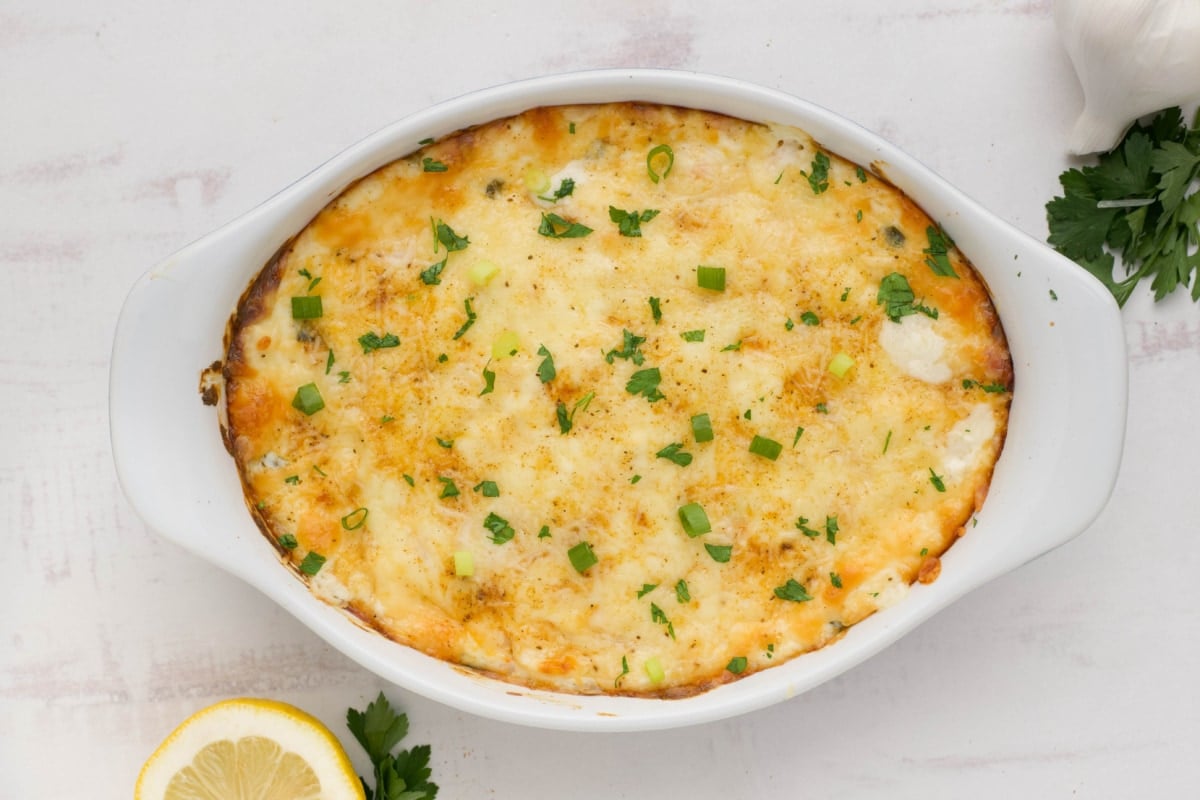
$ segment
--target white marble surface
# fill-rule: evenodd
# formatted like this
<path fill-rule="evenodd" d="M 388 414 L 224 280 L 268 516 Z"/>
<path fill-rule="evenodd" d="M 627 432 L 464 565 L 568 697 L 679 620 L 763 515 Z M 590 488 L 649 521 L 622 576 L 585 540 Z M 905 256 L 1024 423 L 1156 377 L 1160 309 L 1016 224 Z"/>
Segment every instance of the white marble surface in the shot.
<path fill-rule="evenodd" d="M 106 399 L 110 342 L 122 297 L 140 273 L 181 246 L 247 210 L 334 153 L 397 117 L 470 90 L 516 78 L 600 66 L 658 66 L 704 71 L 750 80 L 816 101 L 893 140 L 1005 219 L 1044 239 L 1044 207 L 1067 160 L 1062 143 L 1082 97 L 1054 33 L 1048 0 L 892 0 L 888 2 L 480 2 L 106 2 L 2 0 L 0 10 L 0 273 L 9 283 L 0 354 L 0 538 L 0 798 L 129 797 L 140 764 L 172 727 L 201 705 L 236 694 L 269 696 L 302 705 L 343 733 L 343 711 L 384 689 L 412 718 L 412 742 L 430 742 L 442 798 L 471 798 L 1050 797 L 1196 796 L 1200 780 L 1200 614 L 1197 610 L 1200 501 L 1200 309 L 1182 296 L 1156 305 L 1141 293 L 1124 310 L 1131 378 L 1126 455 L 1112 502 L 1090 529 L 1070 544 L 971 595 L 868 663 L 802 697 L 743 717 L 688 729 L 644 734 L 583 735 L 524 729 L 464 715 L 387 685 L 329 648 L 261 595 L 163 541 L 135 517 L 119 490 L 109 452 Z"/>

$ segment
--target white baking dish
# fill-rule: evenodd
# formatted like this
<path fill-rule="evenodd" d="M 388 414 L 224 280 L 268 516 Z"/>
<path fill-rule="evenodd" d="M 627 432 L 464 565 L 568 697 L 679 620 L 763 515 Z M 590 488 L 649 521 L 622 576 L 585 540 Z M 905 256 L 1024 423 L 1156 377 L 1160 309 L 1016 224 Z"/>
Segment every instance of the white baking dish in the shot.
<path fill-rule="evenodd" d="M 133 506 L 154 530 L 260 589 L 334 646 L 370 670 L 412 691 L 472 713 L 523 724 L 574 730 L 641 730 L 693 724 L 745 712 L 797 695 L 861 662 L 972 589 L 1062 544 L 1082 531 L 1099 514 L 1115 482 L 1123 440 L 1127 384 L 1124 342 L 1118 307 L 1105 289 L 1085 271 L 993 216 L 895 147 L 832 113 L 787 95 L 728 79 L 673 71 L 613 70 L 560 75 L 501 86 L 451 100 L 394 124 L 342 153 L 234 222 L 179 251 L 142 276 L 128 296 L 117 327 L 111 369 L 111 430 L 118 475 Z M 860 623 L 831 646 L 693 697 L 671 700 L 558 694 L 526 689 L 481 676 L 391 642 L 315 598 L 281 561 L 248 514 L 236 468 L 224 448 L 214 409 L 201 404 L 197 383 L 202 369 L 223 356 L 222 335 L 240 294 L 270 256 L 351 181 L 417 148 L 418 142 L 540 105 L 635 100 L 698 107 L 757 121 L 798 125 L 834 153 L 874 169 L 897 185 L 945 227 L 988 284 L 1006 332 L 1014 363 L 1015 385 L 1007 442 L 977 524 L 946 553 L 937 582 L 915 586 L 903 602 Z"/>

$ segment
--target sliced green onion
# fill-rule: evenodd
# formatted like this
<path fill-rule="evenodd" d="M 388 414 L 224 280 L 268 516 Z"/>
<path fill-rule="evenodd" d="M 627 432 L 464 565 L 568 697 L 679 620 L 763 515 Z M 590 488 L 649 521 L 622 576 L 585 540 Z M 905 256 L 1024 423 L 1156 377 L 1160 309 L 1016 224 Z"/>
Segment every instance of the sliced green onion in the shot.
<path fill-rule="evenodd" d="M 310 296 L 291 297 L 292 317 L 301 320 L 319 318 L 323 316 L 322 296 Z"/>
<path fill-rule="evenodd" d="M 696 329 L 698 330 L 683 331 L 680 335 L 683 340 L 689 342 L 703 342 L 705 338 L 706 329 Z"/>
<path fill-rule="evenodd" d="M 716 545 L 705 543 L 704 547 L 712 559 L 719 563 L 726 563 L 730 560 L 733 549 L 731 545 Z"/>
<path fill-rule="evenodd" d="M 720 292 L 724 292 L 726 281 L 726 271 L 724 267 L 702 266 L 697 267 L 697 285 L 701 288 Z"/>
<path fill-rule="evenodd" d="M 365 507 L 360 507 L 341 518 L 341 525 L 346 530 L 355 530 L 363 526 L 369 514 L 369 510 Z"/>
<path fill-rule="evenodd" d="M 674 160 L 674 155 L 673 150 L 669 145 L 661 144 L 654 147 L 648 152 L 646 160 L 648 174 L 652 182 L 657 184 L 661 179 L 665 179 L 669 174 L 673 166 Z M 664 156 L 666 160 L 666 165 L 661 173 L 656 172 L 653 161 L 659 156 Z"/>
<path fill-rule="evenodd" d="M 454 554 L 454 561 L 455 575 L 459 577 L 473 577 L 475 568 L 473 553 L 469 551 L 456 551 Z"/>
<path fill-rule="evenodd" d="M 498 266 L 492 262 L 484 260 L 475 263 L 467 269 L 468 276 L 472 283 L 481 287 L 487 285 L 499 274 L 500 270 Z"/>
<path fill-rule="evenodd" d="M 594 553 L 589 543 L 585 541 L 575 545 L 568 550 L 568 557 L 575 570 L 581 574 L 591 567 L 598 563 L 598 559 Z"/>
<path fill-rule="evenodd" d="M 326 406 L 315 383 L 308 383 L 298 388 L 292 402 L 292 406 L 306 415 L 310 416 Z"/>
<path fill-rule="evenodd" d="M 493 342 L 492 347 L 492 357 L 498 360 L 515 355 L 519 348 L 520 342 L 519 335 L 515 332 L 511 330 L 505 330 L 500 333 Z"/>
<path fill-rule="evenodd" d="M 733 674 L 740 674 L 744 672 L 748 665 L 748 661 L 746 657 L 742 656 L 737 656 L 732 658 L 725 668 Z"/>
<path fill-rule="evenodd" d="M 704 509 L 699 503 L 692 502 L 678 508 L 678 515 L 683 528 L 689 537 L 695 537 L 710 532 L 712 529 L 710 521 Z"/>
<path fill-rule="evenodd" d="M 543 194 L 549 190 L 551 186 L 551 181 L 549 176 L 544 171 L 531 167 L 526 169 L 523 175 L 523 182 L 528 191 L 534 194 Z"/>
<path fill-rule="evenodd" d="M 644 661 L 644 669 L 651 682 L 655 684 L 661 683 L 665 678 L 665 673 L 659 657 L 654 656 Z"/>
<path fill-rule="evenodd" d="M 710 415 L 706 413 L 702 413 L 691 417 L 691 426 L 694 438 L 696 442 L 706 442 L 714 440 L 714 435 Z"/>
<path fill-rule="evenodd" d="M 855 365 L 854 358 L 843 352 L 838 352 L 831 360 L 828 366 L 828 371 L 838 378 L 844 378 L 849 370 Z"/>
<path fill-rule="evenodd" d="M 289 533 L 290 534 L 284 534 L 278 537 L 278 542 L 281 547 L 287 550 L 293 550 L 298 546 L 298 542 L 294 535 Z"/>
<path fill-rule="evenodd" d="M 755 434 L 749 446 L 749 452 L 773 461 L 777 460 L 782 451 L 782 444 L 774 440 Z"/>
<path fill-rule="evenodd" d="M 321 569 L 326 561 L 326 557 L 314 551 L 309 551 L 306 555 L 299 567 L 300 571 L 305 574 L 311 576 L 315 576 Z"/>

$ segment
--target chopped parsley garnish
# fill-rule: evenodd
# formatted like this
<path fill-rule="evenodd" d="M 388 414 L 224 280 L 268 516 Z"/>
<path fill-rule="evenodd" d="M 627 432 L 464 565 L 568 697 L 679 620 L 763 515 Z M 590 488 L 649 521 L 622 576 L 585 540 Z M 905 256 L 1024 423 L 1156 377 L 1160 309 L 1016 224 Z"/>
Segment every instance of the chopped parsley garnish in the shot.
<path fill-rule="evenodd" d="M 657 324 L 661 323 L 662 315 L 660 302 L 660 298 L 652 296 L 648 298 L 648 300 L 653 320 Z"/>
<path fill-rule="evenodd" d="M 746 669 L 748 665 L 748 659 L 744 656 L 735 656 L 727 663 L 726 670 L 733 674 L 738 675 L 743 673 Z"/>
<path fill-rule="evenodd" d="M 748 448 L 750 453 L 763 457 L 772 461 L 777 460 L 782 451 L 782 444 L 774 440 L 764 437 L 755 434 Z"/>
<path fill-rule="evenodd" d="M 675 585 L 675 591 L 678 604 L 679 603 L 688 603 L 691 599 L 690 592 L 686 580 L 680 579 Z"/>
<path fill-rule="evenodd" d="M 798 603 L 813 600 L 812 596 L 808 594 L 804 586 L 793 578 L 789 578 L 785 584 L 774 589 L 774 594 L 779 599 Z"/>
<path fill-rule="evenodd" d="M 489 480 L 484 480 L 473 487 L 473 491 L 482 494 L 482 496 L 492 498 L 500 496 L 500 492 L 496 482 Z"/>
<path fill-rule="evenodd" d="M 838 520 L 836 515 L 826 516 L 825 528 L 827 541 L 832 545 L 836 545 L 836 537 L 839 530 Z"/>
<path fill-rule="evenodd" d="M 689 466 L 693 459 L 692 454 L 683 451 L 683 443 L 671 443 L 657 452 L 655 457 L 667 459 L 680 466 Z"/>
<path fill-rule="evenodd" d="M 835 572 L 829 572 L 831 585 L 835 588 L 843 588 L 843 584 L 840 576 Z"/>
<path fill-rule="evenodd" d="M 639 599 L 647 594 L 657 588 L 658 584 L 653 584 L 645 583 L 640 590 L 637 591 L 637 598 Z"/>
<path fill-rule="evenodd" d="M 468 237 L 457 235 L 452 228 L 439 219 L 434 224 L 434 253 L 438 252 L 438 245 L 444 246 L 448 253 L 466 249 L 469 244 Z"/>
<path fill-rule="evenodd" d="M 277 542 L 283 548 L 287 550 L 292 550 L 298 547 L 298 542 L 293 534 L 287 533 L 289 534 L 284 534 L 278 537 Z"/>
<path fill-rule="evenodd" d="M 691 425 L 693 436 L 696 442 L 707 442 L 714 440 L 714 434 L 710 417 L 708 413 L 702 413 L 691 417 Z"/>
<path fill-rule="evenodd" d="M 865 171 L 861 166 L 856 166 L 856 176 L 860 182 L 864 183 L 867 182 L 867 175 Z"/>
<path fill-rule="evenodd" d="M 705 338 L 705 329 L 696 329 L 698 330 L 683 331 L 680 335 L 683 340 L 689 342 L 703 342 Z"/>
<path fill-rule="evenodd" d="M 556 377 L 556 370 L 552 355 L 544 345 L 539 345 L 537 354 L 544 357 L 537 369 L 536 373 L 541 383 L 547 383 Z"/>
<path fill-rule="evenodd" d="M 650 604 L 651 615 L 651 620 L 656 623 L 667 625 L 667 632 L 671 639 L 677 638 L 672 624 L 660 607 L 653 603 Z"/>
<path fill-rule="evenodd" d="M 448 171 L 448 166 L 442 162 L 434 159 L 431 157 L 427 156 L 422 159 L 422 171 L 429 173 L 439 173 Z"/>
<path fill-rule="evenodd" d="M 789 317 L 786 319 L 784 324 L 785 330 L 790 331 L 794 329 L 795 325 L 792 319 Z"/>
<path fill-rule="evenodd" d="M 962 382 L 962 389 L 980 388 L 986 393 L 1006 393 L 1008 389 L 1006 385 L 996 382 L 982 383 L 972 379 L 964 379 Z"/>
<path fill-rule="evenodd" d="M 381 349 L 398 347 L 400 343 L 399 338 L 395 335 L 390 333 L 386 333 L 381 337 L 372 331 L 362 335 L 357 340 L 361 346 L 364 354 L 368 354 L 376 350 Z"/>
<path fill-rule="evenodd" d="M 310 576 L 315 576 L 321 569 L 326 561 L 326 557 L 316 552 L 310 550 L 306 555 L 298 569 L 303 573 Z"/>
<path fill-rule="evenodd" d="M 804 432 L 804 428 L 802 426 L 798 426 L 795 433 L 793 441 L 793 447 L 794 449 L 797 445 Z"/>
<path fill-rule="evenodd" d="M 640 474 L 636 474 L 631 477 L 629 481 L 631 485 L 636 484 L 643 478 Z"/>
<path fill-rule="evenodd" d="M 610 220 L 618 225 L 619 234 L 626 237 L 642 237 L 641 224 L 650 221 L 660 213 L 658 210 L 649 209 L 642 211 L 627 211 L 610 206 L 609 211 Z"/>
<path fill-rule="evenodd" d="M 890 445 L 890 440 L 891 442 L 893 432 L 889 429 L 887 432 L 882 452 L 884 454 L 886 454 Z"/>
<path fill-rule="evenodd" d="M 588 406 L 596 394 L 593 392 L 589 392 L 577 401 L 569 412 L 564 402 L 558 401 L 556 408 L 556 418 L 559 425 L 561 434 L 566 434 L 572 429 L 574 418 L 577 412 L 584 411 Z"/>
<path fill-rule="evenodd" d="M 309 417 L 326 406 L 315 383 L 309 383 L 299 387 L 292 401 L 292 406 Z"/>
<path fill-rule="evenodd" d="M 348 371 L 342 371 L 338 373 L 339 375 L 339 379 L 338 383 L 341 384 L 349 383 L 351 379 L 351 373 Z"/>
<path fill-rule="evenodd" d="M 411 475 L 407 474 L 402 474 L 403 479 L 405 480 L 407 484 L 411 487 L 415 486 L 415 480 Z"/>
<path fill-rule="evenodd" d="M 645 337 L 635 335 L 627 329 L 623 329 L 623 342 L 620 349 L 612 349 L 605 354 L 606 363 L 613 364 L 615 358 L 630 360 L 636 365 L 641 366 L 646 358 L 640 349 L 640 345 L 646 341 Z"/>
<path fill-rule="evenodd" d="M 431 144 L 435 141 L 433 137 L 428 137 L 419 141 L 417 145 L 423 146 Z"/>
<path fill-rule="evenodd" d="M 959 278 L 949 261 L 948 252 L 954 247 L 954 243 L 939 226 L 928 226 L 926 232 L 929 246 L 922 251 L 926 256 L 925 262 L 936 275 L 943 277 Z"/>
<path fill-rule="evenodd" d="M 840 302 L 846 302 L 851 292 L 851 287 L 845 287 L 843 292 L 840 296 Z"/>
<path fill-rule="evenodd" d="M 454 441 L 453 439 L 443 439 L 439 437 L 434 437 L 438 445 L 446 449 L 449 449 L 453 447 Z"/>
<path fill-rule="evenodd" d="M 489 370 L 486 364 L 482 371 L 485 382 L 485 386 L 478 395 L 481 396 L 494 392 L 495 377 L 496 379 L 495 371 Z"/>
<path fill-rule="evenodd" d="M 440 363 L 445 363 L 449 360 L 447 353 L 442 353 L 438 355 L 437 360 Z"/>
<path fill-rule="evenodd" d="M 741 349 L 743 343 L 742 339 L 721 348 L 722 352 L 737 351 Z"/>
<path fill-rule="evenodd" d="M 515 531 L 509 524 L 507 520 L 499 516 L 493 512 L 490 512 L 483 523 L 483 527 L 492 533 L 489 537 L 494 544 L 503 544 L 511 540 L 515 536 Z"/>
<path fill-rule="evenodd" d="M 540 529 L 537 535 L 537 538 L 552 538 L 550 529 L 548 525 L 543 525 Z"/>
<path fill-rule="evenodd" d="M 877 295 L 877 304 L 885 305 L 885 313 L 891 321 L 899 323 L 902 317 L 920 312 L 934 319 L 938 318 L 937 310 L 915 302 L 915 298 L 911 288 L 905 276 L 896 271 L 882 278 Z"/>
<path fill-rule="evenodd" d="M 291 485 L 298 485 L 302 482 L 298 475 L 292 475 L 284 478 L 284 483 Z"/>
<path fill-rule="evenodd" d="M 575 181 L 571 178 L 567 177 L 562 180 L 559 187 L 554 192 L 551 196 L 539 196 L 539 199 L 549 202 L 554 202 L 565 197 L 572 195 L 575 188 Z"/>
<path fill-rule="evenodd" d="M 394 421 L 394 417 L 390 415 L 383 415 L 380 419 L 380 424 L 386 424 Z"/>
<path fill-rule="evenodd" d="M 814 194 L 819 195 L 829 188 L 828 176 L 830 161 L 827 155 L 822 152 L 818 151 L 815 156 L 812 163 L 810 172 L 806 173 L 802 171 L 806 178 Z"/>
<path fill-rule="evenodd" d="M 551 238 L 561 239 L 582 238 L 590 234 L 592 229 L 580 223 L 569 221 L 556 214 L 543 212 L 538 230 L 538 234 Z"/>
<path fill-rule="evenodd" d="M 473 298 L 465 298 L 464 305 L 467 317 L 466 321 L 463 324 L 453 335 L 453 339 L 457 340 L 466 333 L 469 328 L 476 322 L 477 315 L 472 308 L 471 302 Z"/>
<path fill-rule="evenodd" d="M 328 352 L 326 361 L 325 374 L 329 375 L 332 367 L 335 362 L 335 356 L 334 352 L 331 348 Z"/>
<path fill-rule="evenodd" d="M 341 518 L 341 524 L 344 529 L 350 531 L 360 528 L 364 525 L 370 511 L 365 507 L 359 507 Z"/>
<path fill-rule="evenodd" d="M 598 559 L 591 547 L 590 543 L 584 541 L 575 545 L 568 550 L 568 557 L 572 565 L 576 571 L 582 574 L 590 567 L 598 563 Z"/>
<path fill-rule="evenodd" d="M 806 311 L 800 316 L 801 320 L 805 325 L 812 326 L 818 326 L 820 323 L 819 317 L 812 311 Z"/>
<path fill-rule="evenodd" d="M 1178 107 L 1162 110 L 1149 123 L 1133 125 L 1113 151 L 1100 155 L 1096 165 L 1067 170 L 1058 177 L 1065 193 L 1046 204 L 1050 245 L 1098 278 L 1122 306 L 1140 281 L 1151 278 L 1155 301 L 1190 282 L 1192 300 L 1200 300 L 1200 281 L 1193 277 L 1199 263 L 1194 248 L 1200 232 L 1200 194 L 1194 180 L 1200 172 L 1200 116 L 1194 117 L 1189 129 Z M 1116 255 L 1123 261 L 1125 277 L 1117 281 L 1113 275 Z"/>
<path fill-rule="evenodd" d="M 931 467 L 929 470 L 931 483 L 938 492 L 944 493 L 946 489 L 942 476 L 937 475 Z"/>
<path fill-rule="evenodd" d="M 447 259 L 445 257 L 440 261 L 436 262 L 420 273 L 420 278 L 425 285 L 436 285 L 441 283 L 440 275 L 447 263 Z"/>
<path fill-rule="evenodd" d="M 730 560 L 733 549 L 731 545 L 716 545 L 705 543 L 704 545 L 705 549 L 713 560 L 719 563 L 726 563 Z"/>
<path fill-rule="evenodd" d="M 661 374 L 658 368 L 649 368 L 634 372 L 625 387 L 627 392 L 634 395 L 642 395 L 650 402 L 655 402 L 666 397 L 657 389 L 661 381 Z"/>
<path fill-rule="evenodd" d="M 724 267 L 706 266 L 702 265 L 697 267 L 697 285 L 701 288 L 719 292 L 724 292 L 726 284 L 726 271 Z"/>
<path fill-rule="evenodd" d="M 319 296 L 307 295 L 309 296 L 299 296 L 291 298 L 292 319 L 303 320 L 314 319 L 322 317 L 323 313 L 322 298 Z"/>
<path fill-rule="evenodd" d="M 801 516 L 795 521 L 795 527 L 804 535 L 809 538 L 816 538 L 820 536 L 820 532 L 812 528 L 808 527 L 807 523 L 810 521 L 806 518 Z"/>
<path fill-rule="evenodd" d="M 618 675 L 614 681 L 614 688 L 619 688 L 620 684 L 625 676 L 629 674 L 630 670 L 628 663 L 627 656 L 623 655 L 621 660 L 622 670 Z"/>
<path fill-rule="evenodd" d="M 681 524 L 686 534 L 691 538 L 710 532 L 712 528 L 711 523 L 704 509 L 699 503 L 692 502 L 678 508 L 678 514 Z"/>
<path fill-rule="evenodd" d="M 674 160 L 674 154 L 672 149 L 669 145 L 661 144 L 654 147 L 648 152 L 646 160 L 648 174 L 652 182 L 657 184 L 661 179 L 665 179 L 669 174 L 673 166 Z M 661 156 L 666 159 L 666 164 L 661 173 L 657 172 L 653 163 Z"/>
<path fill-rule="evenodd" d="M 826 402 L 820 402 L 815 405 L 814 409 L 817 413 L 824 414 L 828 414 L 828 408 Z"/>

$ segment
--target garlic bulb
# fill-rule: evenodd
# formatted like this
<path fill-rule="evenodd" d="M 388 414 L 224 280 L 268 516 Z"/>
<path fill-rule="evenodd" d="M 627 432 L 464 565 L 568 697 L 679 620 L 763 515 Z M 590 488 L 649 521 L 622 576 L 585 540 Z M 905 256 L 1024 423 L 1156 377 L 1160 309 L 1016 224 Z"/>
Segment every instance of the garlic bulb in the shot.
<path fill-rule="evenodd" d="M 1132 123 L 1144 115 L 1167 107 L 1187 104 L 1200 98 L 1200 0 L 1055 0 L 1054 17 L 1058 34 L 1074 66 L 1084 92 L 1085 106 L 1067 141 L 1070 152 L 1079 155 L 1112 149 Z"/>

